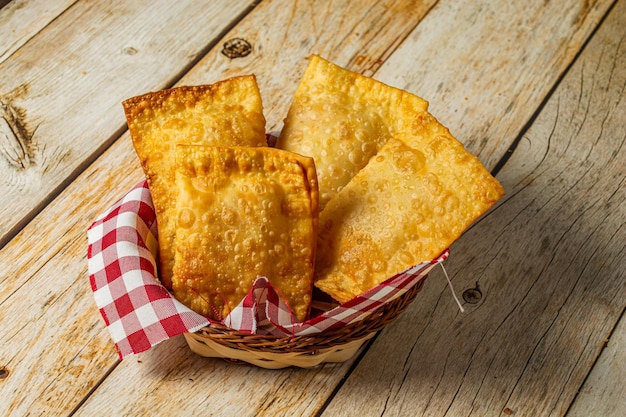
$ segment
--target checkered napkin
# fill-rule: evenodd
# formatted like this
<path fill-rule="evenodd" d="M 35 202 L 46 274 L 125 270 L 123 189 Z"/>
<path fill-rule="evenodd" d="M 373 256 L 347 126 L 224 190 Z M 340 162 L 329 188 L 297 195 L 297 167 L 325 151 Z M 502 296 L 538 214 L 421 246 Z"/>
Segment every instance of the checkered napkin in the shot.
<path fill-rule="evenodd" d="M 164 340 L 188 332 L 194 332 L 209 324 L 210 320 L 194 312 L 175 299 L 160 283 L 156 277 L 157 231 L 155 213 L 147 183 L 143 181 L 134 187 L 131 191 L 95 220 L 88 230 L 88 272 L 94 299 L 114 342 L 120 358 L 145 351 Z M 320 314 L 302 323 L 296 322 L 292 313 L 280 294 L 265 277 L 258 277 L 246 297 L 221 323 L 235 330 L 253 333 L 286 336 L 308 335 L 355 322 L 362 319 L 382 305 L 398 297 L 425 278 L 434 266 L 444 261 L 448 255 L 447 251 L 435 259 L 410 268 L 360 296 Z"/>

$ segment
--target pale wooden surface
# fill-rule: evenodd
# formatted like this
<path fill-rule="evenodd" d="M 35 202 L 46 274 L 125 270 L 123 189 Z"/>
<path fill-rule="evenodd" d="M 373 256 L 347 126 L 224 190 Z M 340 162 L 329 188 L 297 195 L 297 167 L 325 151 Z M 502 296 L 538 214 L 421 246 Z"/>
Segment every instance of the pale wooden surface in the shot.
<path fill-rule="evenodd" d="M 21 47 L 49 24 L 54 19 L 72 5 L 77 0 L 49 0 L 45 2 L 38 2 L 23 0 L 8 1 L 6 5 L 0 9 L 0 25 L 3 29 L 0 33 L 0 63 Z M 1 6 L 5 2 L 0 2 Z"/>
<path fill-rule="evenodd" d="M 478 415 L 626 415 L 623 398 L 624 318 L 618 323 L 626 305 L 626 203 L 625 170 L 626 2 L 533 1 L 519 6 L 487 2 L 422 1 L 296 2 L 136 2 L 120 5 L 78 0 L 63 13 L 36 15 L 41 30 L 24 29 L 23 43 L 0 64 L 0 98 L 24 112 L 27 127 L 34 130 L 31 164 L 22 169 L 0 156 L 0 169 L 4 175 L 0 213 L 0 362 L 10 373 L 0 381 L 0 415 L 304 415 Z M 492 169 L 508 154 L 497 175 L 508 191 L 501 203 L 454 244 L 445 266 L 459 294 L 478 285 L 484 297 L 459 313 L 440 270 L 432 273 L 415 303 L 369 345 L 365 355 L 337 365 L 270 371 L 198 357 L 190 352 L 181 336 L 120 363 L 92 299 L 86 271 L 86 229 L 94 218 L 143 177 L 124 126 L 120 100 L 142 92 L 174 85 L 212 82 L 235 74 L 257 73 L 269 129 L 278 129 L 310 53 L 320 53 L 335 62 L 423 96 L 431 102 L 431 111 Z M 221 55 L 222 43 L 235 36 L 251 41 L 254 51 L 245 58 L 229 59 Z M 17 0 L 0 9 L 0 35 L 7 26 L 5 13 Z M 34 2 L 25 2 L 24 9 L 35 10 Z M 522 134 L 513 153 L 508 150 Z"/>
<path fill-rule="evenodd" d="M 578 395 L 567 415 L 569 417 L 606 416 L 617 416 L 622 415 L 626 409 L 626 384 L 622 383 L 626 380 L 626 320 L 623 316 L 611 338 L 607 340 L 607 346 L 600 357 Z"/>

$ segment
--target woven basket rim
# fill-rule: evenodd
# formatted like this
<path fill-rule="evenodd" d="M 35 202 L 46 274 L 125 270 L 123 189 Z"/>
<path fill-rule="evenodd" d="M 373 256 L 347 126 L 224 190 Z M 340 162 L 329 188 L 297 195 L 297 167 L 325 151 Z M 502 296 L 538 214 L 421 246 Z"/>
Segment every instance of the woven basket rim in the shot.
<path fill-rule="evenodd" d="M 215 343 L 234 349 L 256 352 L 287 353 L 305 353 L 314 354 L 322 350 L 341 346 L 354 341 L 364 339 L 381 330 L 396 319 L 410 304 L 421 290 L 427 275 L 401 295 L 390 302 L 384 304 L 357 322 L 328 329 L 321 332 L 308 335 L 284 336 L 260 335 L 235 330 L 219 323 L 212 323 L 195 332 L 193 335 L 201 339 L 205 338 Z"/>

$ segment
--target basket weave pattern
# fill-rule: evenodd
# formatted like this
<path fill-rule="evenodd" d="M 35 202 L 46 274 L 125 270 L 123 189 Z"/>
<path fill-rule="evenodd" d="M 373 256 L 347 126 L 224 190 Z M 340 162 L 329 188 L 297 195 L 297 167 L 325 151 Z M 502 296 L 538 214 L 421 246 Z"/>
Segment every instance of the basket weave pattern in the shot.
<path fill-rule="evenodd" d="M 202 356 L 211 357 L 220 357 L 235 362 L 247 362 L 261 367 L 274 369 L 291 366 L 310 367 L 325 362 L 340 362 L 348 359 L 368 340 L 399 316 L 416 297 L 423 287 L 425 277 L 401 296 L 383 305 L 363 319 L 351 324 L 329 329 L 320 333 L 303 336 L 279 337 L 247 333 L 233 330 L 225 326 L 213 323 L 194 333 L 186 333 L 185 337 L 192 351 Z"/>

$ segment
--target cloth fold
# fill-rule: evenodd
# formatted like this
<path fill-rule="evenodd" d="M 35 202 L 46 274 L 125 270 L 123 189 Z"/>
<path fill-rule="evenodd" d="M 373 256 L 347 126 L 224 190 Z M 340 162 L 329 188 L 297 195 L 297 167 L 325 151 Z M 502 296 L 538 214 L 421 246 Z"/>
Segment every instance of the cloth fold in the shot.
<path fill-rule="evenodd" d="M 147 182 L 142 181 L 92 223 L 88 230 L 88 266 L 89 278 L 95 302 L 115 344 L 120 359 L 145 351 L 165 340 L 187 332 L 194 332 L 209 324 L 210 320 L 196 313 L 178 301 L 160 283 L 157 277 L 156 257 L 158 245 L 157 238 L 156 217 Z M 436 259 L 411 267 L 365 293 L 349 301 L 317 315 L 304 322 L 296 322 L 287 305 L 280 297 L 280 292 L 264 277 L 257 278 L 246 297 L 221 323 L 237 331 L 280 336 L 294 336 L 314 334 L 338 326 L 343 326 L 361 320 L 381 306 L 395 299 L 425 278 L 432 268 L 446 259 L 450 253 L 447 249 Z"/>

